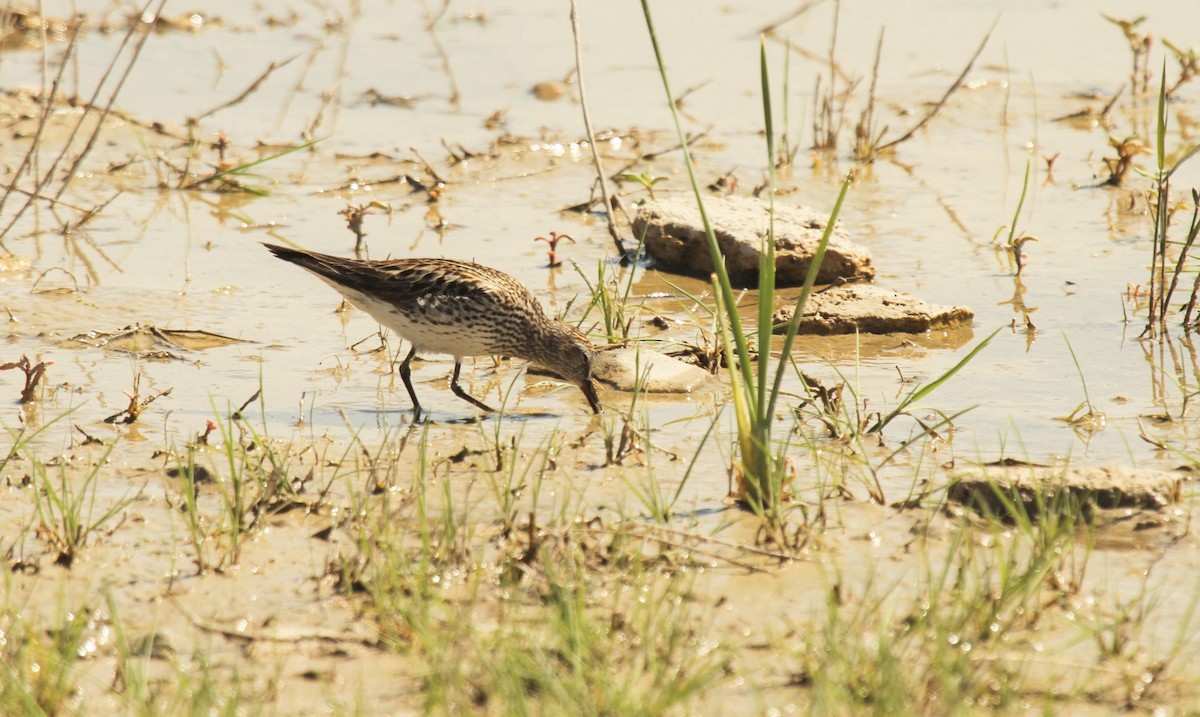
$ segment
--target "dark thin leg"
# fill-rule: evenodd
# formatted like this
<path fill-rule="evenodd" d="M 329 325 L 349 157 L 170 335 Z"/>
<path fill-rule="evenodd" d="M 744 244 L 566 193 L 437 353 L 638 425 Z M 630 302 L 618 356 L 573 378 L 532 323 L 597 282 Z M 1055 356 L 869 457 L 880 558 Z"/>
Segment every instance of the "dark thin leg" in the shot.
<path fill-rule="evenodd" d="M 450 384 L 451 389 L 457 396 L 482 409 L 489 412 L 495 412 L 493 409 L 467 393 L 460 387 L 458 383 L 461 367 L 461 362 L 456 361 Z"/>
<path fill-rule="evenodd" d="M 422 412 L 418 399 L 411 381 L 411 369 L 410 364 L 416 353 L 416 346 L 414 345 L 399 366 L 399 372 L 405 387 L 411 399 L 413 406 L 414 420 L 419 420 Z"/>

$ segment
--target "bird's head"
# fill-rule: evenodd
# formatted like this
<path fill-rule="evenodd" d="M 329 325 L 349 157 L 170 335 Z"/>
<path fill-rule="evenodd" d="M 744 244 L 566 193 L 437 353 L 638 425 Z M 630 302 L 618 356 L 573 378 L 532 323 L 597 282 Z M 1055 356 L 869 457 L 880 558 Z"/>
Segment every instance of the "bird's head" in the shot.
<path fill-rule="evenodd" d="M 596 348 L 584 334 L 573 326 L 562 322 L 555 321 L 548 323 L 546 332 L 541 343 L 534 355 L 528 356 L 534 362 L 580 387 L 593 412 L 598 414 L 603 411 L 599 401 L 592 371 Z"/>

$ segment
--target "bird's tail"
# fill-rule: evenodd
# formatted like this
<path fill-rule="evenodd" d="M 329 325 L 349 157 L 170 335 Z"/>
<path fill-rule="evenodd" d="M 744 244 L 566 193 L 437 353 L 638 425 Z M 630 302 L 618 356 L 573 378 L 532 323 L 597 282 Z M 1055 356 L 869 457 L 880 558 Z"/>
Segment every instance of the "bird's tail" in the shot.
<path fill-rule="evenodd" d="M 349 264 L 347 260 L 342 258 L 263 242 L 263 245 L 277 257 L 306 269 L 324 278 L 337 281 L 344 280 Z"/>

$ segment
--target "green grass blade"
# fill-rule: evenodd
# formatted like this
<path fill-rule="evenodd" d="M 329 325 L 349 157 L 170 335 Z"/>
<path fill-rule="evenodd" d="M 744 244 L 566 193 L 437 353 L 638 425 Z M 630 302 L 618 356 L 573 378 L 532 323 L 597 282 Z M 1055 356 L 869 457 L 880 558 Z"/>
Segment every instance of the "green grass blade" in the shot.
<path fill-rule="evenodd" d="M 1165 91 L 1166 83 L 1166 61 L 1164 57 L 1157 106 L 1156 135 L 1156 158 L 1158 171 L 1161 177 L 1165 170 L 1165 153 L 1167 122 L 1165 109 L 1166 95 Z"/>
<path fill-rule="evenodd" d="M 973 360 L 1000 332 L 1005 327 L 1000 327 L 974 347 L 970 352 L 951 368 L 933 381 L 918 387 L 908 394 L 894 410 L 880 419 L 868 429 L 867 433 L 875 433 L 881 430 L 895 418 L 905 412 L 914 404 L 937 389 Z"/>
<path fill-rule="evenodd" d="M 758 334 L 758 379 L 754 387 L 757 395 L 757 412 L 756 420 L 770 422 L 772 413 L 761 410 L 768 406 L 767 393 L 769 363 L 768 358 L 773 334 L 772 317 L 774 305 L 775 275 L 776 262 L 774 224 L 774 202 L 776 183 L 775 160 L 775 137 L 768 65 L 764 38 L 760 36 L 760 74 L 767 155 L 768 187 L 768 229 L 760 254 L 759 269 Z"/>
<path fill-rule="evenodd" d="M 741 370 L 746 385 L 750 385 L 754 379 L 753 370 L 750 363 L 748 348 L 740 317 L 736 310 L 736 301 L 725 263 L 703 203 L 703 198 L 687 140 L 670 86 L 665 64 L 654 27 L 648 0 L 642 0 L 643 13 L 664 90 L 680 144 L 682 154 L 704 228 L 706 240 L 717 280 L 716 285 L 726 308 L 730 332 L 734 340 L 739 366 L 735 369 L 731 366 L 731 370 Z"/>
<path fill-rule="evenodd" d="M 814 286 L 835 225 L 853 180 L 853 173 L 849 173 L 844 180 L 838 197 L 832 210 L 817 250 L 810 265 L 800 294 L 794 306 L 794 312 L 782 345 L 780 361 L 774 377 L 774 381 L 769 397 L 766 415 L 773 415 L 782 387 L 782 381 L 787 363 L 791 358 L 791 352 L 803 314 L 804 308 Z"/>
<path fill-rule="evenodd" d="M 1027 196 L 1031 166 L 1031 161 L 1027 159 L 1022 189 L 1016 209 L 1009 227 L 1008 238 L 1008 245 L 1012 246 L 1014 241 L 1018 222 Z"/>
<path fill-rule="evenodd" d="M 324 138 L 316 139 L 267 155 L 256 160 L 215 172 L 211 175 L 197 181 L 196 186 L 215 181 L 223 177 L 232 175 L 236 176 L 245 174 L 254 167 L 302 150 L 309 149 Z"/>

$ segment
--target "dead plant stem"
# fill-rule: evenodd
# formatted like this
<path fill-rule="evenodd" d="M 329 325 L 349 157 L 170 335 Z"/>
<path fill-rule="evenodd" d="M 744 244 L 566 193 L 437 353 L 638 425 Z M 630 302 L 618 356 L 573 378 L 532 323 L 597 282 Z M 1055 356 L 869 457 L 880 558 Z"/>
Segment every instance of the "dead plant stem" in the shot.
<path fill-rule="evenodd" d="M 16 213 L 10 222 L 0 234 L 0 248 L 7 252 L 3 242 L 3 238 L 35 200 L 41 197 L 40 193 L 52 176 L 54 168 L 57 164 L 57 158 L 50 170 L 41 179 L 37 179 L 36 159 L 41 146 L 41 140 L 49 117 L 52 112 L 59 86 L 68 64 L 68 58 L 75 52 L 79 30 L 83 21 L 77 18 L 72 24 L 71 35 L 61 63 L 47 95 L 43 86 L 42 110 L 34 136 L 29 149 L 24 156 L 4 194 L 0 196 L 0 213 L 13 191 L 22 192 L 26 197 L 26 202 Z M 33 174 L 35 178 L 33 191 L 21 190 L 16 186 L 21 177 L 31 166 L 35 167 Z"/>
<path fill-rule="evenodd" d="M 820 4 L 824 0 L 808 0 L 796 9 L 777 19 L 761 27 L 756 34 L 763 35 L 771 35 L 782 25 L 806 13 L 813 8 Z"/>
<path fill-rule="evenodd" d="M 571 9 L 570 16 L 574 41 L 576 68 L 576 75 L 584 124 L 598 179 L 605 207 L 604 215 L 609 233 L 613 240 L 618 254 L 624 262 L 628 257 L 625 247 L 615 223 L 613 203 L 590 116 L 584 80 L 581 25 L 579 17 L 578 0 L 571 0 Z"/>
<path fill-rule="evenodd" d="M 192 122 L 199 122 L 222 110 L 236 105 L 242 102 L 259 89 L 272 73 L 296 60 L 300 55 L 295 55 L 283 61 L 272 61 L 268 66 L 248 87 L 235 97 L 212 108 L 191 119 Z"/>
<path fill-rule="evenodd" d="M 428 34 L 441 63 L 449 84 L 450 92 L 449 103 L 454 110 L 459 110 L 461 95 L 449 57 L 436 31 L 436 25 L 445 14 L 449 6 L 450 2 L 446 0 L 438 14 L 427 20 L 425 29 Z"/>
<path fill-rule="evenodd" d="M 95 144 L 123 86 L 136 63 L 146 42 L 154 30 L 151 22 L 131 23 L 130 28 L 97 86 L 92 99 L 88 105 L 89 109 L 93 105 L 128 40 L 139 27 L 144 27 L 141 37 L 137 41 L 131 56 L 119 78 L 84 148 L 76 157 L 63 179 L 55 196 L 56 200 L 62 196 L 80 166 Z M 159 0 L 152 16 L 156 18 L 160 15 L 167 0 Z M 154 0 L 148 0 L 138 17 L 143 18 L 147 17 L 147 11 Z M 86 111 L 76 126 L 76 131 L 86 116 Z M 70 144 L 70 138 L 64 146 L 64 155 Z M 71 136 L 73 140 L 75 130 Z"/>
<path fill-rule="evenodd" d="M 857 132 L 855 152 L 860 159 L 873 159 L 876 151 L 875 146 L 879 137 L 874 136 L 875 112 L 877 100 L 877 86 L 885 33 L 885 28 L 881 28 L 877 42 L 875 57 L 868 94 L 867 106 L 865 110 Z"/>
<path fill-rule="evenodd" d="M 987 32 L 973 56 L 956 79 L 937 103 L 927 112 L 925 116 L 902 136 L 878 147 L 877 151 L 881 152 L 908 140 L 934 117 L 944 106 L 949 99 L 961 86 L 988 42 L 999 21 L 998 17 Z"/>

